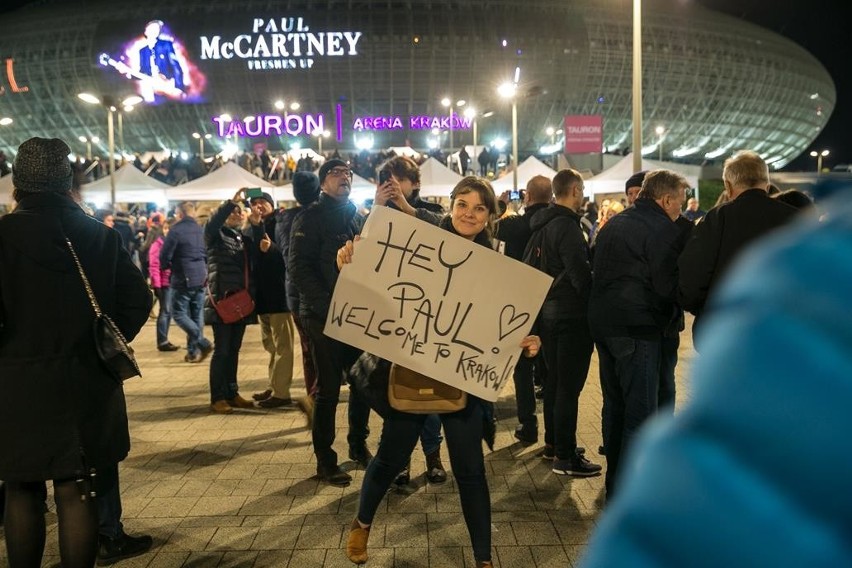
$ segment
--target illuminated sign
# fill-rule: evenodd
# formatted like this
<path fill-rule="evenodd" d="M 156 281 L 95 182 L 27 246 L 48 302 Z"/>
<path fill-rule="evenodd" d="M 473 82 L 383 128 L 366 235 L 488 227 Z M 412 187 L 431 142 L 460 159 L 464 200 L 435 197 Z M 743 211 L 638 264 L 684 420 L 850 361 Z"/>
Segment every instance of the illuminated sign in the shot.
<path fill-rule="evenodd" d="M 296 136 L 325 130 L 325 119 L 323 114 L 290 114 L 280 115 L 270 114 L 268 115 L 260 115 L 242 120 L 235 118 L 228 120 L 220 116 L 211 119 L 217 125 L 219 137 L 235 136 L 242 137 L 263 137 L 275 135 L 281 136 L 285 135 Z"/>
<path fill-rule="evenodd" d="M 362 35 L 362 32 L 340 31 L 312 32 L 301 17 L 300 18 L 254 18 L 250 33 L 240 34 L 228 39 L 218 35 L 200 37 L 200 56 L 202 60 L 239 59 L 245 60 L 250 70 L 264 70 L 310 68 L 314 65 L 314 57 L 332 57 L 358 54 L 357 45 Z"/>
<path fill-rule="evenodd" d="M 567 115 L 564 117 L 565 153 L 601 153 L 603 144 L 603 119 L 602 115 Z"/>
<path fill-rule="evenodd" d="M 24 93 L 29 91 L 29 86 L 19 85 L 15 77 L 14 66 L 14 58 L 8 58 L 5 60 L 6 72 L 6 77 L 10 88 L 10 92 L 15 93 Z M 6 94 L 6 87 L 0 84 L 0 95 Z"/>
<path fill-rule="evenodd" d="M 455 115 L 451 116 L 411 115 L 405 120 L 400 116 L 371 116 L 355 117 L 352 128 L 359 131 L 368 130 L 378 131 L 383 130 L 401 130 L 407 128 L 411 130 L 428 130 L 437 129 L 446 130 L 450 129 L 457 130 L 466 130 L 471 128 L 472 120 L 466 117 Z"/>

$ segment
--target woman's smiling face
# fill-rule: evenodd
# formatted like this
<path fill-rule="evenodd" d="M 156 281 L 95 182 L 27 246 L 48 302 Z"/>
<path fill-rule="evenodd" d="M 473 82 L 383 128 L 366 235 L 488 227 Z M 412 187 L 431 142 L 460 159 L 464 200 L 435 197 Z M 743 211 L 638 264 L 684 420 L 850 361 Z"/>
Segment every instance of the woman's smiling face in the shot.
<path fill-rule="evenodd" d="M 451 214 L 452 225 L 458 234 L 468 239 L 472 240 L 486 227 L 490 214 L 488 208 L 477 191 L 474 190 L 457 196 L 453 202 Z"/>

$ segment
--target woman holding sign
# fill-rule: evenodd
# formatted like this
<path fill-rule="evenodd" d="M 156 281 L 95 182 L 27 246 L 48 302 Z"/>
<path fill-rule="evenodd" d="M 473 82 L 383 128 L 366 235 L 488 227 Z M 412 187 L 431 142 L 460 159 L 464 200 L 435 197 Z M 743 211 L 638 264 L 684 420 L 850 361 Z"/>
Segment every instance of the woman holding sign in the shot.
<path fill-rule="evenodd" d="M 491 505 L 485 470 L 482 444 L 485 416 L 491 414 L 490 403 L 468 394 L 468 402 L 463 410 L 439 415 L 444 427 L 451 465 L 458 487 L 463 514 L 471 540 L 477 567 L 491 567 Z M 348 559 L 361 565 L 367 561 L 367 542 L 375 513 L 395 477 L 408 460 L 415 446 L 427 415 L 409 413 L 391 409 L 385 418 L 378 451 L 367 469 L 362 486 L 358 513 L 351 526 L 346 549 Z M 493 223 L 498 214 L 497 201 L 489 181 L 471 176 L 460 181 L 451 193 L 451 214 L 444 217 L 437 215 L 429 219 L 447 231 L 486 247 L 490 248 Z M 413 216 L 415 211 L 400 192 L 383 186 L 379 190 L 390 192 L 389 199 L 402 211 Z M 526 336 L 519 346 L 526 356 L 533 357 L 539 352 L 540 340 L 535 336 Z M 349 240 L 338 252 L 337 260 L 338 268 L 351 262 L 355 244 Z M 420 211 L 417 216 L 424 220 L 424 212 Z"/>

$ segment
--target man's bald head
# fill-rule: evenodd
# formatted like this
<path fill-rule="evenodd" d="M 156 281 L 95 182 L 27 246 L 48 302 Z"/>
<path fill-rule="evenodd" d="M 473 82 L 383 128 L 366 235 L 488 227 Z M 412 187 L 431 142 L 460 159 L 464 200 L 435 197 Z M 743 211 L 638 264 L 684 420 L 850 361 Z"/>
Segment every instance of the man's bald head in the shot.
<path fill-rule="evenodd" d="M 552 196 L 552 189 L 551 180 L 545 176 L 538 175 L 531 178 L 528 182 L 526 188 L 526 204 L 530 205 L 543 203 L 544 204 L 550 203 Z"/>

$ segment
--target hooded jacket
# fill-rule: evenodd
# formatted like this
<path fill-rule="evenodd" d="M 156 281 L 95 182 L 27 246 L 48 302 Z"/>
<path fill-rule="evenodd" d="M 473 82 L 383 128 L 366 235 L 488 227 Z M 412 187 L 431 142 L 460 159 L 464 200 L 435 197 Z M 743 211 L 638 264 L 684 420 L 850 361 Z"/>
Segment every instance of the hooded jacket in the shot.
<path fill-rule="evenodd" d="M 541 317 L 548 319 L 586 319 L 592 278 L 589 256 L 589 248 L 580 225 L 580 215 L 565 206 L 553 205 L 535 213 L 530 224 L 531 232 L 544 231 L 541 256 L 544 271 L 554 279 L 541 310 Z"/>

